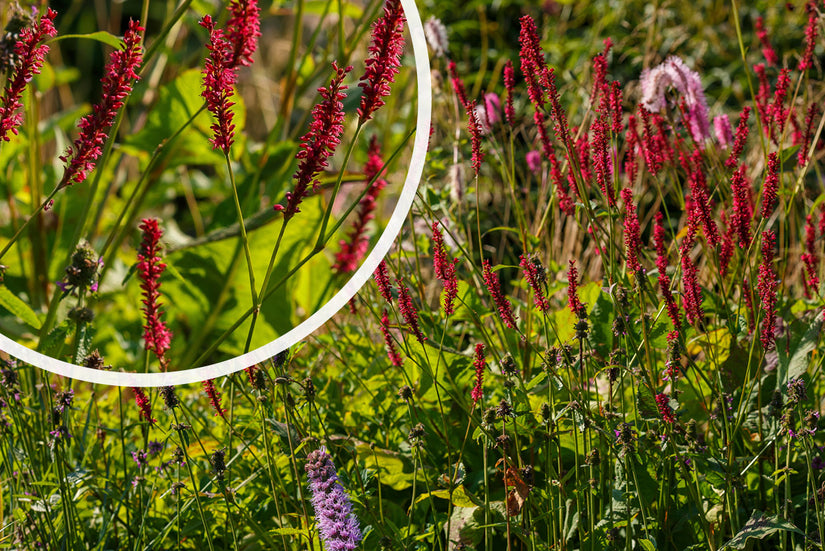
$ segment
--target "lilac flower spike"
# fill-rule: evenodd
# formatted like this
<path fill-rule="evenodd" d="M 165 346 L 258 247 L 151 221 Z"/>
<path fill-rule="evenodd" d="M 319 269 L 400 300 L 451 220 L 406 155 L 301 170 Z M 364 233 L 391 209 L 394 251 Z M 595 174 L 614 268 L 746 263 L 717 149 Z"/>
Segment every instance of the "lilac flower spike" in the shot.
<path fill-rule="evenodd" d="M 326 551 L 343 551 L 356 549 L 362 537 L 357 517 L 352 512 L 352 506 L 349 498 L 340 482 L 334 465 L 330 456 L 324 447 L 309 453 L 305 467 L 312 496 L 311 500 L 315 513 L 322 542 Z"/>
<path fill-rule="evenodd" d="M 646 69 L 641 73 L 642 101 L 642 106 L 648 111 L 653 113 L 658 112 L 666 106 L 666 92 L 669 87 L 675 88 L 684 99 L 687 110 L 687 123 L 694 139 L 700 144 L 710 138 L 710 125 L 708 115 L 708 109 L 699 74 L 689 69 L 681 59 L 675 56 L 671 56 L 666 61 L 652 69 Z"/>

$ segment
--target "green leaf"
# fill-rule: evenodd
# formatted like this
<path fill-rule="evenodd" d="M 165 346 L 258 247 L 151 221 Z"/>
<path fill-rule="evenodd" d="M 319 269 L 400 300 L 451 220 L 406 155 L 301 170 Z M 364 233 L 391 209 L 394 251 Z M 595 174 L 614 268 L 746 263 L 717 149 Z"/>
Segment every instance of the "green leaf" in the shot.
<path fill-rule="evenodd" d="M 806 535 L 793 524 L 777 516 L 771 517 L 766 517 L 761 511 L 754 511 L 751 517 L 745 525 L 732 539 L 725 543 L 721 549 L 745 549 L 749 539 L 753 539 L 762 540 L 780 531 L 791 532 L 804 536 Z"/>
<path fill-rule="evenodd" d="M 57 357 L 61 352 L 62 348 L 65 344 L 66 339 L 73 325 L 68 321 L 64 321 L 59 325 L 52 329 L 45 338 L 40 343 L 38 348 L 41 353 L 53 357 Z"/>
<path fill-rule="evenodd" d="M 120 49 L 124 46 L 121 38 L 105 31 L 98 31 L 93 33 L 83 34 L 72 34 L 60 35 L 46 42 L 48 44 L 71 38 L 94 40 L 106 44 L 115 48 Z"/>
<path fill-rule="evenodd" d="M 813 321 L 802 334 L 804 326 L 800 328 L 801 323 L 793 323 L 791 329 L 791 335 L 803 335 L 799 338 L 795 339 L 791 344 L 789 353 L 785 351 L 785 347 L 776 346 L 779 360 L 777 372 L 777 387 L 785 386 L 788 380 L 799 377 L 807 371 L 809 353 L 814 350 L 818 341 L 822 325 L 821 321 Z"/>
<path fill-rule="evenodd" d="M 5 286 L 0 286 L 0 306 L 36 330 L 41 329 L 41 323 L 36 314 L 27 304 L 15 295 Z"/>
<path fill-rule="evenodd" d="M 646 551 L 656 551 L 656 547 L 654 543 L 647 539 L 641 539 L 639 542 L 642 548 Z"/>
<path fill-rule="evenodd" d="M 468 508 L 480 507 L 484 506 L 484 502 L 467 491 L 462 484 L 453 490 L 452 499 L 452 504 L 457 507 Z M 449 489 L 442 489 L 436 490 L 428 494 L 425 493 L 418 496 L 416 503 L 429 498 L 430 496 L 450 500 Z"/>

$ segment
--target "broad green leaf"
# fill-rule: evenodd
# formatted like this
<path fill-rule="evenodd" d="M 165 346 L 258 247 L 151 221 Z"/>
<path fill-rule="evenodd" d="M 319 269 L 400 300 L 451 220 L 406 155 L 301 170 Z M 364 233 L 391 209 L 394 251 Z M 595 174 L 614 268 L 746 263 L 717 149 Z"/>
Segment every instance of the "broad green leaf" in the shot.
<path fill-rule="evenodd" d="M 800 323 L 792 323 L 791 330 L 792 335 L 802 335 L 792 341 L 789 352 L 783 347 L 777 346 L 777 351 L 779 358 L 779 363 L 777 371 L 777 386 L 784 386 L 789 379 L 801 377 L 807 370 L 809 353 L 814 350 L 818 341 L 822 325 L 821 321 L 815 321 L 806 328 Z"/>
<path fill-rule="evenodd" d="M 36 314 L 27 304 L 14 294 L 5 286 L 0 286 L 0 306 L 36 330 L 41 329 L 41 323 Z"/>
<path fill-rule="evenodd" d="M 382 484 L 399 491 L 404 490 L 412 486 L 413 478 L 414 475 L 411 466 L 407 472 L 407 466 L 404 460 L 404 456 L 396 452 L 379 448 L 372 449 L 366 444 L 359 444 L 356 448 L 358 455 L 359 461 L 363 461 L 368 469 L 373 469 L 378 471 L 378 478 Z"/>
<path fill-rule="evenodd" d="M 123 42 L 121 38 L 105 31 L 98 31 L 93 33 L 83 34 L 73 34 L 59 35 L 47 41 L 47 44 L 57 42 L 62 40 L 75 38 L 78 39 L 84 39 L 97 41 L 108 45 L 114 48 L 121 49 L 123 45 Z"/>
<path fill-rule="evenodd" d="M 484 502 L 467 491 L 462 484 L 453 490 L 452 498 L 452 502 L 456 507 L 471 508 L 478 506 L 483 506 Z M 415 502 L 417 503 L 430 497 L 430 496 L 448 500 L 450 499 L 449 489 L 442 489 L 440 490 L 436 490 L 428 494 L 426 493 L 419 495 Z"/>
<path fill-rule="evenodd" d="M 792 523 L 777 516 L 767 517 L 761 511 L 754 511 L 751 517 L 741 530 L 730 540 L 723 545 L 721 549 L 745 549 L 748 544 L 748 540 L 753 539 L 762 540 L 779 532 L 792 532 L 804 536 L 806 535 Z"/>

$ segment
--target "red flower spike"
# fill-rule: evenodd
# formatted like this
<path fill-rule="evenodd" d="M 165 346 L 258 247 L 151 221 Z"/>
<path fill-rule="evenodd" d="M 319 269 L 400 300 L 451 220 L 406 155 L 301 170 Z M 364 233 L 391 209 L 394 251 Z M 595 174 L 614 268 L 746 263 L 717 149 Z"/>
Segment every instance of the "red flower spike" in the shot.
<path fill-rule="evenodd" d="M 670 398 L 666 394 L 660 393 L 655 396 L 655 400 L 660 414 L 665 422 L 672 424 L 676 422 L 676 419 L 673 411 L 669 404 Z"/>
<path fill-rule="evenodd" d="M 58 188 L 82 183 L 95 167 L 95 162 L 102 153 L 102 147 L 108 137 L 108 132 L 115 120 L 118 111 L 124 104 L 132 90 L 133 82 L 140 78 L 136 71 L 142 62 L 142 33 L 144 29 L 138 22 L 130 20 L 128 29 L 123 38 L 124 48 L 116 50 L 111 54 L 102 79 L 102 101 L 93 107 L 93 112 L 81 119 L 78 124 L 80 135 L 60 158 L 66 164 Z"/>
<path fill-rule="evenodd" d="M 475 371 L 475 384 L 470 395 L 473 401 L 474 408 L 483 397 L 483 391 L 482 387 L 484 371 L 486 366 L 486 362 L 484 350 L 484 344 L 478 342 L 475 346 L 474 360 L 473 364 Z"/>
<path fill-rule="evenodd" d="M 132 390 L 135 396 L 135 403 L 139 410 L 140 416 L 151 425 L 153 425 L 158 421 L 151 416 L 151 405 L 150 400 L 142 387 L 132 387 Z"/>
<path fill-rule="evenodd" d="M 809 151 L 811 147 L 811 141 L 813 137 L 813 127 L 815 119 L 819 116 L 820 112 L 819 107 L 817 103 L 811 103 L 807 112 L 805 120 L 805 128 L 803 136 L 797 156 L 799 166 L 804 166 L 808 160 Z"/>
<path fill-rule="evenodd" d="M 624 238 L 628 272 L 636 276 L 642 272 L 642 267 L 639 260 L 639 253 L 641 249 L 640 234 L 640 227 L 631 189 L 625 187 L 621 192 L 622 199 L 625 207 L 624 228 Z"/>
<path fill-rule="evenodd" d="M 546 277 L 543 266 L 539 263 L 538 259 L 534 259 L 531 255 L 521 255 L 520 260 L 520 265 L 524 276 L 533 292 L 533 298 L 536 308 L 542 312 L 547 312 L 550 308 L 550 303 L 545 294 L 544 288 Z"/>
<path fill-rule="evenodd" d="M 230 17 L 226 24 L 227 37 L 232 46 L 231 66 L 250 66 L 253 62 L 252 57 L 257 48 L 258 39 L 261 35 L 260 30 L 260 10 L 257 4 L 257 0 L 234 0 L 229 4 Z"/>
<path fill-rule="evenodd" d="M 450 75 L 452 86 L 461 105 L 466 111 L 469 104 L 463 81 L 458 74 L 455 62 L 451 60 L 448 65 L 448 71 Z"/>
<path fill-rule="evenodd" d="M 467 105 L 468 129 L 471 137 L 472 149 L 472 166 L 476 177 L 478 177 L 481 164 L 483 162 L 484 154 L 481 148 L 481 135 L 482 133 L 481 124 L 478 118 L 475 101 Z"/>
<path fill-rule="evenodd" d="M 394 78 L 399 71 L 401 54 L 403 53 L 404 43 L 403 29 L 406 22 L 400 0 L 387 0 L 384 6 L 383 16 L 373 24 L 371 43 L 369 47 L 369 56 L 365 63 L 366 68 L 358 86 L 364 90 L 358 110 L 359 121 L 363 122 L 369 120 L 377 109 L 385 104 L 383 97 L 389 95 Z"/>
<path fill-rule="evenodd" d="M 299 151 L 296 156 L 299 161 L 299 167 L 293 177 L 295 184 L 292 191 L 286 193 L 286 206 L 278 205 L 274 207 L 276 211 L 282 211 L 285 220 L 289 220 L 300 211 L 299 206 L 303 200 L 314 192 L 318 185 L 317 175 L 328 166 L 327 160 L 333 155 L 343 132 L 344 113 L 342 100 L 346 97 L 343 81 L 346 75 L 352 70 L 352 66 L 341 68 L 333 61 L 332 68 L 335 73 L 328 86 L 317 89 L 323 100 L 313 108 L 309 132 L 302 137 Z"/>
<path fill-rule="evenodd" d="M 417 310 L 413 303 L 411 296 L 407 287 L 400 278 L 397 281 L 399 289 L 399 297 L 398 302 L 399 310 L 410 330 L 421 344 L 428 338 L 421 332 Z"/>
<path fill-rule="evenodd" d="M 512 311 L 512 305 L 502 292 L 500 282 L 497 274 L 492 271 L 490 260 L 486 259 L 483 262 L 483 276 L 485 285 L 493 300 L 497 308 L 500 318 L 506 327 L 510 329 L 516 329 L 516 318 Z"/>
<path fill-rule="evenodd" d="M 49 8 L 46 14 L 41 16 L 37 26 L 27 27 L 20 31 L 19 39 L 15 45 L 14 54 L 17 60 L 6 83 L 0 103 L 0 139 L 10 141 L 9 133 L 18 134 L 17 127 L 23 123 L 23 114 L 16 112 L 23 107 L 21 99 L 26 86 L 41 69 L 50 47 L 40 43 L 58 34 L 53 24 L 57 13 Z"/>
<path fill-rule="evenodd" d="M 777 292 L 779 281 L 773 265 L 775 241 L 775 235 L 772 231 L 768 230 L 762 233 L 762 244 L 761 248 L 762 258 L 759 268 L 757 284 L 757 290 L 760 298 L 763 315 L 760 339 L 764 350 L 770 350 L 774 347 L 775 341 L 776 314 Z"/>
<path fill-rule="evenodd" d="M 628 117 L 627 129 L 625 135 L 626 153 L 624 165 L 624 170 L 627 175 L 628 183 L 631 185 L 635 182 L 638 171 L 638 161 L 639 139 L 636 123 L 636 116 L 631 114 Z"/>
<path fill-rule="evenodd" d="M 332 268 L 339 274 L 351 273 L 356 269 L 368 250 L 369 244 L 369 237 L 366 232 L 366 225 L 375 217 L 376 202 L 380 192 L 387 186 L 387 181 L 382 178 L 375 178 L 382 172 L 384 164 L 380 154 L 380 147 L 374 134 L 371 139 L 367 157 L 367 162 L 364 166 L 364 176 L 367 183 L 372 182 L 367 192 L 360 202 L 356 218 L 351 227 L 346 240 L 340 240 L 341 249 L 336 255 L 336 262 Z"/>
<path fill-rule="evenodd" d="M 508 123 L 512 128 L 515 124 L 515 114 L 513 102 L 515 83 L 515 76 L 512 61 L 508 60 L 503 70 L 503 79 L 507 95 L 505 107 L 505 117 Z"/>
<path fill-rule="evenodd" d="M 764 26 L 764 21 L 761 16 L 756 19 L 756 34 L 762 46 L 762 52 L 769 66 L 777 66 L 779 60 L 777 55 L 770 42 L 767 31 Z"/>
<path fill-rule="evenodd" d="M 733 256 L 735 247 L 734 242 L 735 228 L 729 221 L 725 211 L 722 211 L 721 216 L 721 220 L 726 230 L 722 233 L 719 257 L 719 273 L 724 278 L 727 274 L 728 267 Z"/>
<path fill-rule="evenodd" d="M 742 153 L 749 132 L 748 121 L 751 110 L 750 106 L 745 106 L 741 112 L 739 122 L 737 126 L 736 133 L 734 140 L 734 145 L 728 158 L 725 162 L 725 166 L 730 169 L 734 169 L 737 165 L 739 161 L 738 160 Z"/>
<path fill-rule="evenodd" d="M 798 67 L 798 71 L 803 72 L 813 67 L 812 61 L 818 33 L 818 16 L 815 7 L 809 10 L 809 19 L 805 31 L 805 50 L 802 57 L 799 62 Z M 812 7 L 813 2 L 809 3 L 809 7 Z"/>
<path fill-rule="evenodd" d="M 609 93 L 609 86 L 606 79 L 607 71 L 607 58 L 612 45 L 612 41 L 609 37 L 604 40 L 604 51 L 596 55 L 593 60 L 593 86 L 590 97 L 590 105 L 595 107 L 600 93 Z"/>
<path fill-rule="evenodd" d="M 741 249 L 746 249 L 750 246 L 751 238 L 751 221 L 753 217 L 753 209 L 751 204 L 750 185 L 745 175 L 745 166 L 741 165 L 734 173 L 731 178 L 731 189 L 733 201 L 732 212 L 730 223 L 732 229 L 738 237 L 738 244 Z"/>
<path fill-rule="evenodd" d="M 661 212 L 657 212 L 655 216 L 654 233 L 654 244 L 657 255 L 656 264 L 658 272 L 658 280 L 659 286 L 665 300 L 666 308 L 668 314 L 673 324 L 677 331 L 681 328 L 681 323 L 679 311 L 670 287 L 671 281 L 667 273 L 668 262 L 666 249 L 664 242 L 666 233 L 663 224 L 663 216 Z"/>
<path fill-rule="evenodd" d="M 569 260 L 568 277 L 568 306 L 573 314 L 581 318 L 586 316 L 586 307 L 580 300 L 578 296 L 578 272 L 575 264 L 575 260 L 571 259 Z"/>
<path fill-rule="evenodd" d="M 382 259 L 378 265 L 373 275 L 380 293 L 387 303 L 388 305 L 392 304 L 393 297 L 392 296 L 392 287 L 389 280 L 388 271 L 385 260 Z"/>
<path fill-rule="evenodd" d="M 199 24 L 209 31 L 210 37 L 206 47 L 210 52 L 205 61 L 202 73 L 202 82 L 203 90 L 201 95 L 205 100 L 208 109 L 215 119 L 211 127 L 214 135 L 210 139 L 214 149 L 221 149 L 226 155 L 234 141 L 235 126 L 232 122 L 233 114 L 231 107 L 235 104 L 230 100 L 234 94 L 234 87 L 237 77 L 234 67 L 235 48 L 232 43 L 225 35 L 223 30 L 216 28 L 210 15 L 205 15 Z"/>
<path fill-rule="evenodd" d="M 813 215 L 809 214 L 806 218 L 805 235 L 805 252 L 801 256 L 805 272 L 803 279 L 805 286 L 805 294 L 807 298 L 811 298 L 810 290 L 813 289 L 814 293 L 818 293 L 820 282 L 818 275 L 819 257 L 816 247 L 816 230 L 813 224 Z"/>
<path fill-rule="evenodd" d="M 623 131 L 623 95 L 621 85 L 618 81 L 613 81 L 610 86 L 609 107 L 612 124 L 611 130 L 617 135 Z"/>
<path fill-rule="evenodd" d="M 215 416 L 220 416 L 224 418 L 227 410 L 221 407 L 221 395 L 214 384 L 214 379 L 210 379 L 203 381 L 202 386 L 203 390 L 209 398 L 211 406 L 215 411 Z"/>
<path fill-rule="evenodd" d="M 142 232 L 142 240 L 137 257 L 137 270 L 141 285 L 143 300 L 145 350 L 154 352 L 160 363 L 162 370 L 166 371 L 167 363 L 165 353 L 170 348 L 172 334 L 162 320 L 163 312 L 160 301 L 160 278 L 166 266 L 160 259 L 161 247 L 159 241 L 163 233 L 160 229 L 156 219 L 144 219 L 139 227 Z"/>
<path fill-rule="evenodd" d="M 777 196 L 779 184 L 779 179 L 778 175 L 779 165 L 778 153 L 774 152 L 769 154 L 767 173 L 763 188 L 761 215 L 765 219 L 769 218 L 772 213 L 777 202 Z"/>
<path fill-rule="evenodd" d="M 700 323 L 704 317 L 704 313 L 701 305 L 702 301 L 701 289 L 699 285 L 697 276 L 698 272 L 697 268 L 690 255 L 692 249 L 695 242 L 695 220 L 689 220 L 688 232 L 683 241 L 680 247 L 680 251 L 682 272 L 683 294 L 683 305 L 688 323 L 694 325 Z"/>
<path fill-rule="evenodd" d="M 455 302 L 458 292 L 458 284 L 455 271 L 455 267 L 458 262 L 458 259 L 450 259 L 445 247 L 442 234 L 438 228 L 438 222 L 432 223 L 433 237 L 433 262 L 436 278 L 440 280 L 443 286 L 443 302 L 444 314 L 448 317 L 454 313 Z"/>
<path fill-rule="evenodd" d="M 404 364 L 398 352 L 394 341 L 389 331 L 389 318 L 386 309 L 383 309 L 380 327 L 386 346 L 388 356 L 392 365 L 396 367 L 400 367 Z"/>
<path fill-rule="evenodd" d="M 776 125 L 777 131 L 777 135 L 771 134 L 772 138 L 776 139 L 783 133 L 785 126 L 785 121 L 789 110 L 784 108 L 784 104 L 791 81 L 789 69 L 783 67 L 778 77 L 774 95 L 774 99 L 772 104 L 769 108 L 771 118 Z M 772 125 L 770 130 L 773 131 Z"/>
<path fill-rule="evenodd" d="M 592 144 L 594 169 L 596 177 L 596 181 L 603 195 L 607 200 L 608 205 L 612 208 L 616 206 L 616 200 L 612 180 L 612 152 L 610 146 L 610 138 L 609 134 L 610 130 L 607 121 L 606 109 L 601 111 L 597 119 L 594 120 L 591 126 L 593 133 Z M 606 103 L 606 97 L 603 96 L 603 103 Z M 584 163 L 580 164 L 583 168 Z"/>

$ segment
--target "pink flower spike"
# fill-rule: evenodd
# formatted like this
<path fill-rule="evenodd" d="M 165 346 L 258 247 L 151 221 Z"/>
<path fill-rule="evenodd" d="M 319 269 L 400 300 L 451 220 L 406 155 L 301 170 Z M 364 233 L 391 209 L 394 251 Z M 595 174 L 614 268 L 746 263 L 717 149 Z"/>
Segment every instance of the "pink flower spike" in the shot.
<path fill-rule="evenodd" d="M 484 158 L 484 154 L 481 145 L 481 141 L 482 127 L 475 108 L 475 100 L 467 105 L 468 129 L 471 137 L 472 149 L 472 166 L 476 177 L 478 177 L 480 168 Z"/>
<path fill-rule="evenodd" d="M 405 18 L 400 0 L 386 0 L 383 16 L 373 24 L 371 44 L 369 48 L 369 56 L 365 63 L 366 68 L 358 86 L 364 90 L 358 112 L 360 123 L 369 120 L 377 109 L 384 105 L 383 97 L 390 94 L 390 84 L 394 82 L 394 77 L 399 71 L 401 54 L 403 53 L 404 41 L 403 31 L 405 22 Z"/>
<path fill-rule="evenodd" d="M 571 259 L 569 260 L 568 279 L 568 305 L 572 313 L 580 318 L 586 317 L 586 306 L 580 300 L 578 296 L 578 272 L 575 264 L 575 260 Z"/>
<path fill-rule="evenodd" d="M 747 138 L 749 130 L 748 124 L 748 120 L 751 110 L 750 106 L 745 106 L 741 112 L 732 149 L 728 158 L 725 162 L 725 166 L 729 169 L 734 169 L 738 164 L 738 160 L 744 148 L 745 142 Z"/>
<path fill-rule="evenodd" d="M 346 96 L 343 81 L 346 75 L 352 70 L 352 65 L 342 69 L 334 61 L 332 65 L 334 73 L 329 86 L 317 89 L 323 100 L 313 108 L 309 132 L 302 137 L 299 151 L 296 157 L 300 161 L 298 169 L 293 177 L 295 184 L 293 190 L 286 193 L 286 206 L 275 205 L 275 210 L 283 212 L 284 219 L 289 220 L 300 211 L 299 206 L 303 200 L 314 192 L 318 184 L 317 175 L 328 166 L 327 160 L 332 156 L 336 148 L 340 143 L 340 138 L 343 133 L 344 114 L 342 101 Z"/>
<path fill-rule="evenodd" d="M 443 286 L 443 302 L 444 314 L 448 317 L 454 313 L 455 303 L 458 292 L 458 282 L 456 276 L 455 269 L 458 259 L 450 259 L 445 247 L 443 237 L 438 227 L 438 222 L 433 222 L 432 226 L 433 236 L 433 262 L 436 278 L 440 280 Z"/>
<path fill-rule="evenodd" d="M 366 231 L 366 226 L 374 217 L 377 199 L 380 193 L 387 185 L 387 181 L 382 178 L 375 178 L 382 172 L 384 164 L 381 155 L 377 138 L 374 134 L 371 140 L 367 155 L 367 162 L 364 166 L 364 177 L 368 183 L 374 179 L 365 195 L 360 201 L 357 216 L 351 227 L 346 240 L 340 240 L 341 249 L 336 255 L 336 262 L 333 268 L 339 274 L 351 273 L 356 269 L 368 250 L 369 244 L 369 236 Z"/>
<path fill-rule="evenodd" d="M 515 84 L 515 76 L 512 61 L 508 60 L 503 70 L 503 79 L 507 95 L 505 107 L 505 117 L 508 125 L 514 126 L 515 116 L 515 112 L 513 104 L 513 100 Z"/>
<path fill-rule="evenodd" d="M 713 123 L 717 141 L 722 149 L 729 149 L 733 143 L 733 134 L 728 115 L 724 114 L 715 117 Z"/>
<path fill-rule="evenodd" d="M 741 249 L 746 249 L 750 246 L 751 238 L 751 221 L 753 217 L 753 208 L 751 202 L 750 189 L 750 185 L 745 175 L 745 166 L 741 165 L 734 173 L 731 178 L 731 192 L 733 200 L 732 213 L 730 223 L 731 229 L 738 237 L 738 244 Z"/>
<path fill-rule="evenodd" d="M 388 305 L 392 304 L 393 299 L 392 292 L 392 287 L 389 280 L 388 271 L 385 260 L 382 259 L 378 265 L 373 275 L 380 293 L 387 303 Z"/>
<path fill-rule="evenodd" d="M 394 367 L 400 367 L 404 364 L 398 352 L 394 341 L 389 331 L 389 320 L 386 308 L 382 312 L 380 327 L 386 346 L 387 353 L 391 363 Z"/>
<path fill-rule="evenodd" d="M 487 289 L 493 299 L 498 311 L 499 316 L 506 327 L 510 329 L 516 329 L 516 318 L 512 311 L 512 305 L 502 292 L 500 282 L 497 274 L 492 271 L 490 260 L 486 259 L 483 262 L 483 278 Z"/>
<path fill-rule="evenodd" d="M 46 14 L 41 16 L 39 22 L 36 26 L 24 28 L 20 33 L 20 37 L 15 46 L 14 53 L 17 60 L 6 83 L 0 103 L 0 139 L 10 141 L 8 133 L 18 134 L 17 127 L 23 123 L 23 114 L 16 112 L 23 107 L 21 99 L 27 83 L 33 79 L 34 75 L 39 74 L 49 50 L 48 46 L 40 43 L 47 39 L 58 35 L 53 23 L 57 13 L 49 8 Z"/>
<path fill-rule="evenodd" d="M 762 244 L 761 248 L 762 258 L 759 268 L 757 284 L 757 290 L 760 298 L 763 315 L 760 339 L 764 350 L 770 350 L 774 347 L 775 341 L 776 315 L 777 293 L 779 282 L 773 263 L 775 242 L 775 235 L 772 231 L 768 230 L 762 233 Z"/>
<path fill-rule="evenodd" d="M 113 124 L 118 111 L 124 104 L 132 90 L 133 82 L 140 78 L 136 71 L 142 62 L 142 38 L 141 34 L 144 30 L 137 21 L 130 20 L 128 29 L 123 38 L 124 48 L 117 50 L 110 55 L 110 60 L 104 70 L 104 76 L 101 80 L 102 84 L 102 95 L 101 102 L 95 105 L 92 113 L 79 121 L 80 134 L 73 144 L 60 159 L 66 163 L 63 176 L 57 188 L 63 188 L 75 184 L 82 183 L 95 167 L 95 162 L 102 153 L 102 147 L 108 137 L 107 133 Z"/>
<path fill-rule="evenodd" d="M 202 81 L 203 89 L 201 96 L 205 99 L 207 108 L 216 120 L 212 125 L 213 137 L 209 139 L 215 149 L 221 149 L 225 155 L 229 153 L 230 148 L 234 141 L 234 132 L 235 126 L 232 122 L 233 114 L 231 107 L 235 104 L 230 100 L 234 94 L 234 87 L 237 77 L 234 67 L 235 48 L 222 30 L 216 28 L 210 15 L 205 15 L 199 24 L 207 29 L 210 35 L 209 43 L 205 46 L 210 52 L 204 63 L 204 67 L 202 71 Z"/>
<path fill-rule="evenodd" d="M 547 312 L 550 308 L 550 303 L 545 294 L 546 275 L 545 270 L 538 259 L 530 255 L 521 255 L 520 260 L 520 267 L 522 268 L 523 274 L 533 292 L 533 298 L 536 308 L 543 312 Z"/>
<path fill-rule="evenodd" d="M 813 67 L 812 61 L 817 38 L 818 36 L 818 15 L 815 7 L 809 5 L 812 9 L 809 10 L 809 19 L 805 31 L 805 50 L 802 57 L 799 62 L 798 67 L 798 71 L 803 72 Z"/>
<path fill-rule="evenodd" d="M 772 213 L 777 202 L 777 196 L 779 184 L 779 179 L 778 175 L 779 167 L 778 152 L 773 152 L 769 154 L 767 173 L 763 188 L 761 215 L 764 219 L 769 218 Z"/>
<path fill-rule="evenodd" d="M 469 103 L 463 81 L 458 74 L 457 68 L 455 62 L 451 60 L 448 65 L 448 70 L 453 88 L 461 106 L 466 110 Z"/>
<path fill-rule="evenodd" d="M 666 394 L 660 393 L 655 396 L 655 400 L 660 414 L 663 420 L 667 423 L 672 424 L 676 422 L 676 420 L 673 409 L 669 406 L 670 398 Z"/>
<path fill-rule="evenodd" d="M 409 328 L 419 342 L 423 344 L 427 337 L 423 335 L 421 330 L 417 311 L 413 303 L 409 290 L 402 280 L 398 279 L 397 281 L 399 289 L 399 297 L 398 302 L 399 306 L 399 310 Z"/>
<path fill-rule="evenodd" d="M 643 274 L 641 265 L 638 257 L 641 249 L 640 232 L 640 227 L 631 189 L 625 188 L 620 192 L 625 206 L 624 231 L 624 236 L 627 261 L 627 271 L 635 276 Z"/>
<path fill-rule="evenodd" d="M 483 377 L 486 365 L 486 362 L 484 350 L 484 344 L 478 342 L 475 346 L 474 360 L 473 364 L 475 371 L 475 384 L 470 395 L 473 401 L 474 408 L 483 397 L 483 391 L 482 387 L 483 381 Z"/>
<path fill-rule="evenodd" d="M 160 363 L 161 369 L 165 371 L 168 363 L 164 353 L 170 348 L 172 334 L 162 320 L 163 313 L 160 302 L 160 278 L 167 265 L 161 262 L 160 253 L 161 249 L 159 241 L 163 233 L 160 229 L 156 219 L 144 219 L 139 227 L 143 234 L 143 237 L 138 254 L 137 272 L 140 279 L 143 298 L 143 309 L 145 321 L 144 328 L 144 334 L 145 350 L 154 352 Z"/>
<path fill-rule="evenodd" d="M 779 60 L 777 55 L 770 42 L 767 31 L 766 31 L 763 18 L 761 16 L 756 19 L 756 34 L 762 46 L 762 52 L 769 66 L 777 66 Z"/>
<path fill-rule="evenodd" d="M 215 411 L 215 416 L 220 416 L 224 418 L 227 410 L 221 407 L 221 395 L 215 386 L 213 379 L 203 380 L 202 387 L 209 399 L 212 407 Z"/>
<path fill-rule="evenodd" d="M 231 15 L 226 24 L 227 37 L 232 46 L 232 54 L 230 62 L 230 67 L 243 66 L 250 66 L 253 62 L 252 57 L 257 48 L 258 39 L 261 35 L 260 30 L 260 9 L 257 4 L 257 0 L 232 0 L 228 8 Z"/>
<path fill-rule="evenodd" d="M 657 212 L 655 216 L 654 233 L 654 246 L 657 253 L 656 265 L 658 272 L 658 281 L 660 289 L 664 298 L 668 315 L 677 331 L 681 328 L 681 321 L 679 311 L 670 287 L 671 281 L 667 273 L 668 264 L 667 257 L 667 253 L 664 241 L 666 234 L 663 224 L 664 217 L 661 212 Z"/>
<path fill-rule="evenodd" d="M 818 274 L 819 264 L 819 256 L 816 245 L 816 230 L 813 223 L 813 215 L 809 214 L 806 218 L 805 235 L 805 252 L 800 256 L 804 267 L 803 281 L 805 284 L 805 293 L 807 298 L 811 298 L 811 289 L 818 295 L 820 282 Z"/>
<path fill-rule="evenodd" d="M 151 425 L 153 425 L 158 421 L 152 417 L 151 406 L 150 400 L 142 387 L 132 387 L 132 390 L 135 396 L 135 403 L 139 410 L 140 416 Z"/>

